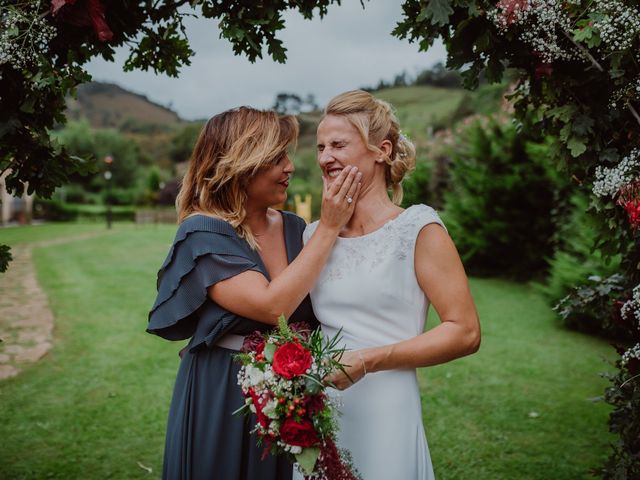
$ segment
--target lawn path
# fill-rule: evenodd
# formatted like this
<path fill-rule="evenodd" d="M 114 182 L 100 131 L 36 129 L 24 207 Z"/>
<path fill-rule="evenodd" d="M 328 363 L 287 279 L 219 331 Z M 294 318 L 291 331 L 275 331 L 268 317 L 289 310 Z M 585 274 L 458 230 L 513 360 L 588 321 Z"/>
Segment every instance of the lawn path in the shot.
<path fill-rule="evenodd" d="M 51 348 L 54 316 L 49 306 L 47 295 L 38 282 L 32 259 L 32 251 L 36 248 L 46 247 L 84 240 L 104 235 L 109 232 L 92 232 L 86 234 L 41 241 L 12 247 L 13 259 L 7 271 L 0 278 L 0 340 L 0 381 L 17 375 L 21 370 L 22 365 L 35 362 L 44 357 Z"/>

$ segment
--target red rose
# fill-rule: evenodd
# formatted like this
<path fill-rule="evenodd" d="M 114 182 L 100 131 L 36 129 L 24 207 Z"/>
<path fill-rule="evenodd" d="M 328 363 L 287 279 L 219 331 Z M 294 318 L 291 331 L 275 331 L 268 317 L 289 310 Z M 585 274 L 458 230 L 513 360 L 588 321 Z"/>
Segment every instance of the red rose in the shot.
<path fill-rule="evenodd" d="M 280 428 L 280 434 L 282 441 L 288 444 L 305 448 L 306 447 L 310 447 L 318 444 L 320 440 L 311 421 L 306 419 L 301 419 L 298 423 L 292 418 L 287 418 Z"/>
<path fill-rule="evenodd" d="M 253 388 L 249 388 L 248 392 L 252 400 L 253 404 L 255 408 L 258 421 L 262 427 L 267 428 L 269 424 L 269 419 L 264 415 L 263 410 L 264 405 L 267 401 L 257 394 Z"/>
<path fill-rule="evenodd" d="M 288 342 L 278 348 L 274 354 L 272 366 L 274 372 L 287 379 L 291 379 L 305 373 L 312 363 L 312 358 L 311 353 L 300 344 L 296 342 Z"/>

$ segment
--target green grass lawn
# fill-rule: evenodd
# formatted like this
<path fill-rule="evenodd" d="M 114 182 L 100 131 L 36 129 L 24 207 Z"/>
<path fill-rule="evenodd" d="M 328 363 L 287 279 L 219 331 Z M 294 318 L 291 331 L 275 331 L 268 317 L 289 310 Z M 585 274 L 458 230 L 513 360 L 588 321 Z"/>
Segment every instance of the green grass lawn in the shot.
<path fill-rule="evenodd" d="M 83 235 L 90 233 L 98 233 L 104 231 L 106 228 L 105 224 L 91 223 L 56 223 L 28 226 L 21 226 L 2 228 L 0 230 L 0 244 L 5 244 L 11 246 L 19 244 L 29 244 L 54 239 Z"/>
<path fill-rule="evenodd" d="M 116 224 L 113 233 L 61 246 L 42 247 L 33 252 L 39 277 L 46 290 L 56 318 L 54 348 L 42 361 L 25 369 L 18 377 L 0 382 L 0 479 L 115 479 L 160 478 L 165 424 L 181 344 L 174 344 L 144 333 L 147 312 L 155 296 L 155 273 L 164 258 L 174 234 L 175 226 L 134 227 Z M 607 342 L 560 329 L 542 298 L 526 286 L 496 280 L 474 279 L 471 283 L 483 323 L 483 343 L 479 354 L 447 365 L 420 370 L 425 424 L 438 480 L 455 479 L 570 479 L 589 478 L 587 471 L 605 458 L 611 437 L 607 433 L 607 406 L 591 400 L 601 394 L 606 383 L 597 373 L 610 368 L 601 358 L 614 356 Z M 50 225 L 0 230 L 0 238 L 14 245 L 38 236 L 48 237 L 84 232 L 90 227 L 79 225 Z"/>

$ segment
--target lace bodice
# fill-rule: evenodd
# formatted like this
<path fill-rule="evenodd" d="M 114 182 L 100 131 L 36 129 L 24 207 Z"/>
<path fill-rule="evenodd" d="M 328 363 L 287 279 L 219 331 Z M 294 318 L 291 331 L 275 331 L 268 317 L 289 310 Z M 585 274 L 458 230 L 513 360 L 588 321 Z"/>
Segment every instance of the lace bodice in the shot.
<path fill-rule="evenodd" d="M 359 237 L 338 238 L 328 261 L 311 293 L 314 310 L 326 334 L 331 335 L 342 327 L 344 340 L 349 348 L 387 344 L 413 337 L 423 331 L 428 301 L 418 284 L 414 268 L 415 246 L 418 234 L 425 225 L 432 223 L 443 225 L 435 210 L 425 205 L 413 205 L 375 231 Z M 305 243 L 317 228 L 317 222 L 307 226 L 303 236 Z"/>

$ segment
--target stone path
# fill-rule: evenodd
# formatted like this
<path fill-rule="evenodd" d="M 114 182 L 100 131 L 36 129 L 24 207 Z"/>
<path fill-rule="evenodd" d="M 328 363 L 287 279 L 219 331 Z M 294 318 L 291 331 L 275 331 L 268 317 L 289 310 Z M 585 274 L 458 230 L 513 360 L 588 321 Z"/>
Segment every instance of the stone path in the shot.
<path fill-rule="evenodd" d="M 83 240 L 107 234 L 103 232 L 94 232 L 81 235 L 61 238 L 24 245 L 13 246 L 11 251 L 13 258 L 7 271 L 0 275 L 0 352 L 0 380 L 16 376 L 25 364 L 36 362 L 46 355 L 52 346 L 52 338 L 54 317 L 49 307 L 47 295 L 39 285 L 32 259 L 32 249 Z"/>

